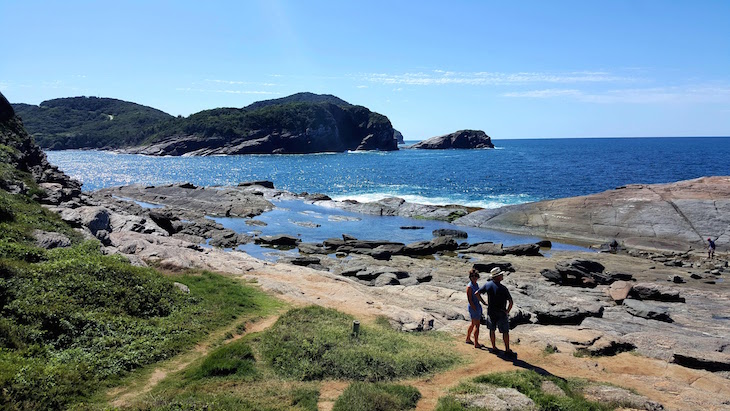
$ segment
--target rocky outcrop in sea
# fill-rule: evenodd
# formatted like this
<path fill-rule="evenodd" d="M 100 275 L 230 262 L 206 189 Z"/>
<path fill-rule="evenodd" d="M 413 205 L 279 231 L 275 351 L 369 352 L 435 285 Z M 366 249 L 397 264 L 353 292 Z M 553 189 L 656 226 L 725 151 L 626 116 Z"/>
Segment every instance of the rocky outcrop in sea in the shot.
<path fill-rule="evenodd" d="M 461 130 L 446 135 L 433 137 L 410 146 L 410 148 L 417 149 L 469 149 L 494 148 L 490 138 L 484 131 L 478 130 Z"/>

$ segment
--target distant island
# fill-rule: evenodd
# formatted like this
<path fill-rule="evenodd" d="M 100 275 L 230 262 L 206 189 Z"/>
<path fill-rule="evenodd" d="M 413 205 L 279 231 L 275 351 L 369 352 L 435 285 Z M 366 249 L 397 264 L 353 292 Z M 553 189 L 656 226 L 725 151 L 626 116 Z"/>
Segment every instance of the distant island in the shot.
<path fill-rule="evenodd" d="M 198 112 L 187 117 L 175 117 L 156 109 L 112 98 L 86 97 L 63 98 L 46 101 L 37 106 L 25 104 L 13 104 L 13 108 L 37 143 L 43 148 L 51 150 L 82 149 L 120 150 L 125 152 L 152 155 L 174 155 L 261 154 L 292 154 L 326 152 L 341 152 L 351 150 L 398 150 L 396 134 L 388 118 L 365 107 L 351 104 L 335 96 L 309 93 L 298 93 L 287 97 L 257 102 L 243 108 L 220 108 Z"/>
<path fill-rule="evenodd" d="M 484 131 L 478 130 L 460 130 L 449 134 L 430 138 L 410 146 L 410 148 L 419 149 L 467 149 L 494 148 L 490 137 Z"/>

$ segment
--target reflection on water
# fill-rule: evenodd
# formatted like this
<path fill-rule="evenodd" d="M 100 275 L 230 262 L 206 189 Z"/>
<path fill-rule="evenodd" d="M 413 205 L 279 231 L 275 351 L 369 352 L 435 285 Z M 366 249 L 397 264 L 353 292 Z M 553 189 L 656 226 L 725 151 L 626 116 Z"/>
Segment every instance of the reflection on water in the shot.
<path fill-rule="evenodd" d="M 502 243 L 506 246 L 536 242 L 542 239 L 537 237 L 518 235 L 477 228 L 458 226 L 442 221 L 426 220 L 395 216 L 379 216 L 355 213 L 343 210 L 318 206 L 295 200 L 273 202 L 277 208 L 253 218 L 267 225 L 249 225 L 252 219 L 224 217 L 211 218 L 225 227 L 240 233 L 267 235 L 287 234 L 297 236 L 304 242 L 321 242 L 330 238 L 342 238 L 342 234 L 347 234 L 362 240 L 385 240 L 407 244 L 418 241 L 433 239 L 432 231 L 439 229 L 455 229 L 467 232 L 469 238 L 456 240 L 470 243 L 489 242 Z M 283 256 L 298 256 L 298 249 L 287 250 L 267 248 L 254 244 L 246 244 L 238 248 L 257 258 L 274 261 Z M 558 243 L 553 243 L 553 250 L 590 250 L 583 247 Z M 400 227 L 424 227 L 416 229 L 404 229 Z"/>

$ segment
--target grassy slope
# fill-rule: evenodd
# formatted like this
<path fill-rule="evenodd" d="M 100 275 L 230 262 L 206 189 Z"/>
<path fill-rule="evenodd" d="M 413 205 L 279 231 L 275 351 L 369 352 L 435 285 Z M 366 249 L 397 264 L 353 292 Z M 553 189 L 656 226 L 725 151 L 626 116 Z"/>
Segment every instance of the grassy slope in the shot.
<path fill-rule="evenodd" d="M 100 387 L 111 384 L 129 372 L 190 348 L 210 331 L 228 324 L 237 317 L 260 315 L 275 305 L 269 297 L 234 280 L 210 273 L 166 277 L 152 269 L 134 267 L 119 257 L 101 255 L 97 241 L 83 241 L 56 216 L 25 197 L 0 190 L 0 329 L 0 403 L 3 409 L 62 409 L 68 405 L 85 399 Z M 68 234 L 73 240 L 73 246 L 47 251 L 33 245 L 31 231 L 36 228 Z M 188 296 L 173 286 L 173 280 L 185 283 L 192 290 Z"/>

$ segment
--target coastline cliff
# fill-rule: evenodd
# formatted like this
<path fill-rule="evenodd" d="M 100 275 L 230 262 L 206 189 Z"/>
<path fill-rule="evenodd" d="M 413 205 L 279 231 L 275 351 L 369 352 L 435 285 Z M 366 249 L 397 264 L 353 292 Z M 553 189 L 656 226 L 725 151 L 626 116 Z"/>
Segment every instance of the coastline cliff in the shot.
<path fill-rule="evenodd" d="M 186 117 L 174 117 L 155 109 L 137 104 L 109 98 L 83 97 L 50 100 L 35 106 L 24 104 L 15 104 L 18 115 L 23 118 L 26 127 L 43 149 L 94 149 L 115 150 L 148 155 L 293 154 L 299 154 L 356 150 L 398 150 L 396 134 L 388 118 L 365 107 L 351 104 L 334 96 L 309 93 L 298 93 L 287 97 L 257 102 L 243 108 L 218 108 L 199 112 Z"/>

